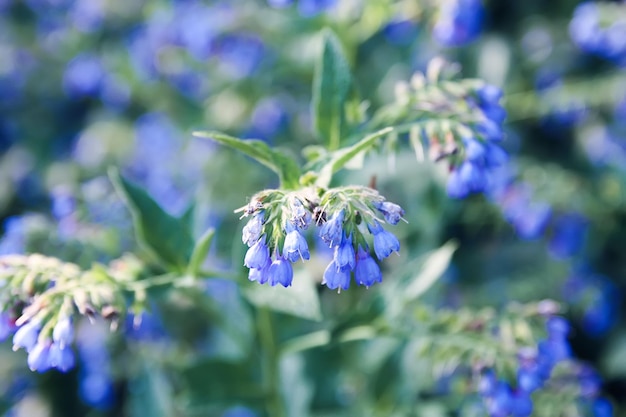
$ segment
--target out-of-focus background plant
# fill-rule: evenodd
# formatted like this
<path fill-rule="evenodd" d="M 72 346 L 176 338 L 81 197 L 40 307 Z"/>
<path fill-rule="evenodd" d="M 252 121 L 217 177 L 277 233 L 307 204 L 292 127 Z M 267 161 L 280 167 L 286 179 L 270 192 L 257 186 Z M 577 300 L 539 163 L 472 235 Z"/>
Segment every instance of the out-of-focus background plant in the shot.
<path fill-rule="evenodd" d="M 626 327 L 623 323 L 626 263 L 626 2 L 447 0 L 125 0 L 0 0 L 0 340 L 0 412 L 10 416 L 299 416 L 626 416 Z"/>

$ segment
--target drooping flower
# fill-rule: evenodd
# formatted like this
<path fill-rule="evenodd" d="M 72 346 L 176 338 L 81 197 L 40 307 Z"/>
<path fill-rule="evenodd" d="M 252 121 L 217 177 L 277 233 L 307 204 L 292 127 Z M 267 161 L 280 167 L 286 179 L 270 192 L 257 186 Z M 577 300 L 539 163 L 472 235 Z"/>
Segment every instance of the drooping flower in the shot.
<path fill-rule="evenodd" d="M 342 210 L 336 211 L 328 221 L 321 226 L 320 230 L 319 235 L 324 242 L 331 248 L 341 243 L 343 232 L 343 224 L 345 213 L 343 209 Z"/>
<path fill-rule="evenodd" d="M 244 260 L 244 265 L 249 268 L 262 269 L 270 263 L 270 259 L 269 250 L 265 242 L 265 236 L 263 236 L 252 246 L 247 250 Z"/>
<path fill-rule="evenodd" d="M 306 240 L 302 234 L 293 226 L 289 223 L 287 223 L 286 230 L 287 233 L 285 239 L 283 251 L 284 256 L 291 262 L 295 262 L 299 259 L 306 260 L 310 260 L 310 254 Z"/>
<path fill-rule="evenodd" d="M 14 334 L 13 341 L 13 350 L 15 351 L 20 348 L 24 348 L 28 352 L 35 347 L 41 326 L 41 324 L 37 321 L 32 320 L 22 325 Z"/>
<path fill-rule="evenodd" d="M 382 282 L 382 275 L 379 267 L 371 257 L 370 254 L 361 247 L 359 247 L 356 258 L 355 277 L 357 284 L 369 287 L 378 282 Z"/>
<path fill-rule="evenodd" d="M 242 241 L 250 247 L 258 241 L 261 236 L 263 225 L 264 215 L 264 211 L 260 211 L 253 216 L 244 227 L 242 231 Z"/>
<path fill-rule="evenodd" d="M 311 221 L 312 217 L 311 213 L 306 209 L 300 200 L 294 199 L 291 204 L 292 212 L 290 221 L 295 225 L 297 229 L 303 230 L 307 229 Z"/>
<path fill-rule="evenodd" d="M 326 285 L 330 289 L 335 289 L 339 288 L 345 290 L 349 289 L 350 281 L 351 270 L 347 268 L 341 268 L 334 259 L 329 264 L 326 269 L 323 276 L 322 284 Z"/>
<path fill-rule="evenodd" d="M 43 341 L 35 344 L 29 352 L 27 360 L 28 365 L 31 371 L 44 372 L 51 368 L 50 357 L 50 343 L 47 341 Z"/>
<path fill-rule="evenodd" d="M 267 273 L 268 277 L 268 281 L 271 286 L 276 286 L 274 285 L 280 284 L 286 287 L 292 286 L 291 285 L 293 277 L 293 270 L 290 262 L 287 260 L 279 256 L 277 259 L 272 262 Z"/>
<path fill-rule="evenodd" d="M 376 255 L 379 260 L 382 260 L 387 257 L 393 252 L 398 252 L 400 249 L 400 244 L 396 236 L 385 230 L 376 220 L 372 224 L 368 224 L 368 228 L 374 239 L 374 250 Z"/>
<path fill-rule="evenodd" d="M 72 323 L 69 317 L 65 316 L 59 320 L 53 330 L 53 341 L 58 344 L 62 348 L 64 348 L 72 343 L 74 335 Z"/>
<path fill-rule="evenodd" d="M 374 205 L 384 216 L 386 222 L 392 225 L 395 225 L 401 220 L 405 213 L 403 209 L 398 205 L 394 203 L 386 201 L 374 203 Z"/>
<path fill-rule="evenodd" d="M 269 262 L 265 267 L 260 269 L 254 268 L 250 268 L 249 271 L 248 279 L 251 281 L 255 281 L 261 284 L 265 284 L 268 281 L 269 275 L 268 275 L 270 264 Z"/>
<path fill-rule="evenodd" d="M 49 349 L 49 361 L 51 366 L 57 369 L 62 372 L 66 372 L 73 368 L 75 364 L 74 354 L 71 348 L 67 345 L 63 347 L 56 343 L 53 343 Z"/>
<path fill-rule="evenodd" d="M 354 269 L 356 264 L 355 252 L 351 236 L 347 237 L 344 232 L 344 234 L 341 245 L 335 246 L 334 255 L 334 263 L 337 268 L 344 271 L 350 271 Z M 349 280 L 349 273 L 348 278 Z"/>

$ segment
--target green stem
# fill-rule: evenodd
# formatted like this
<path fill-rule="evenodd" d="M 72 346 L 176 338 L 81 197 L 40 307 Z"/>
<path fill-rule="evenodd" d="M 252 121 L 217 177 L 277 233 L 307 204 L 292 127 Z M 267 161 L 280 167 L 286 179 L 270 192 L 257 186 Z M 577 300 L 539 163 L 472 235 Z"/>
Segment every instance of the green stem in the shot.
<path fill-rule="evenodd" d="M 279 365 L 280 353 L 275 338 L 272 318 L 271 313 L 267 308 L 259 308 L 257 315 L 257 320 L 258 334 L 263 352 L 263 370 L 264 384 L 267 395 L 267 412 L 270 417 L 285 417 L 286 415 L 283 402 L 280 393 L 280 384 Z"/>

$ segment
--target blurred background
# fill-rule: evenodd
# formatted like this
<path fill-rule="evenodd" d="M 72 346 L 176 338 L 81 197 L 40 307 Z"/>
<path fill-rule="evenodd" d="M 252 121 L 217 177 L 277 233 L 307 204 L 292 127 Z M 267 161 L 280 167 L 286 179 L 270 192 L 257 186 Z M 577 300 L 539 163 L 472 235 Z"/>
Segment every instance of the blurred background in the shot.
<path fill-rule="evenodd" d="M 191 136 L 191 130 L 209 128 L 282 146 L 298 157 L 301 148 L 318 143 L 311 127 L 310 90 L 323 27 L 331 27 L 341 40 L 368 112 L 394 100 L 396 83 L 407 80 L 436 55 L 460 64 L 464 78 L 481 78 L 504 89 L 506 148 L 510 156 L 499 190 L 458 201 L 445 196 L 445 168 L 416 162 L 412 151 L 373 155 L 362 170 L 344 173 L 341 182 L 366 185 L 374 175 L 381 193 L 404 208 L 409 223 L 396 231 L 403 244 L 403 256 L 386 264 L 386 281 L 407 271 L 404 262 L 455 238 L 459 245 L 450 268 L 424 299 L 434 307 L 495 307 L 550 298 L 562 302 L 573 327 L 570 338 L 574 355 L 599 370 L 602 389 L 618 409 L 626 403 L 626 330 L 623 299 L 626 277 L 626 2 L 455 0 L 237 0 L 0 0 L 0 254 L 39 252 L 87 267 L 94 262 L 108 262 L 136 249 L 130 216 L 105 175 L 108 166 L 117 166 L 130 179 L 144 187 L 171 215 L 182 215 L 194 205 L 193 227 L 197 236 L 212 225 L 218 232 L 208 263 L 226 271 L 240 271 L 244 248 L 238 238 L 242 226 L 233 211 L 259 190 L 277 185 L 273 175 L 244 156 Z M 23 352 L 12 353 L 8 340 L 0 352 L 0 406 L 10 416 L 208 415 L 242 417 L 265 415 L 238 371 L 217 363 L 255 363 L 255 357 L 200 313 L 180 324 L 200 307 L 169 300 L 138 323 L 131 314 L 125 329 L 110 337 L 107 325 L 79 325 L 77 332 L 77 368 L 69 373 L 30 373 Z M 377 359 L 359 346 L 312 353 L 288 365 L 294 410 L 303 403 L 312 415 L 392 415 L 371 404 L 391 398 L 382 386 L 361 387 L 358 379 L 387 360 L 402 368 L 403 362 L 376 345 Z M 412 415 L 483 415 L 465 410 L 464 401 L 450 402 L 448 395 L 466 392 L 438 373 L 392 374 L 400 388 L 418 391 L 421 408 Z M 253 314 L 231 281 L 209 281 L 205 292 L 226 310 L 245 345 L 254 344 Z M 348 322 L 367 318 L 372 289 L 338 294 L 320 289 L 323 314 Z M 277 318 L 284 339 L 318 326 L 286 315 Z M 181 363 L 181 371 L 153 371 L 156 362 Z M 308 272 L 321 276 L 322 264 Z"/>

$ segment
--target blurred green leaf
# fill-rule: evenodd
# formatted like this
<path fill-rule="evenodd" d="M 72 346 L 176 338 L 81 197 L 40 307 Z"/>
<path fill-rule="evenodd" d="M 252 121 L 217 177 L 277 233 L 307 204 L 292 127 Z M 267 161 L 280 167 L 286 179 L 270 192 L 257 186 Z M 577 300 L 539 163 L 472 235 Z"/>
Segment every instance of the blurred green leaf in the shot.
<path fill-rule="evenodd" d="M 187 269 L 187 274 L 193 276 L 197 276 L 201 269 L 203 263 L 206 258 L 216 231 L 212 227 L 199 238 L 194 247 L 192 253 Z"/>
<path fill-rule="evenodd" d="M 182 221 L 168 214 L 148 195 L 146 191 L 123 178 L 116 169 L 109 169 L 109 176 L 117 192 L 127 206 L 131 213 L 138 242 L 147 249 L 161 262 L 177 271 L 184 271 L 191 256 L 194 244 L 190 231 L 184 225 Z"/>
<path fill-rule="evenodd" d="M 316 286 L 309 274 L 304 270 L 296 271 L 291 287 L 285 288 L 281 286 L 272 287 L 265 285 L 255 285 L 244 290 L 244 294 L 249 301 L 253 304 L 260 307 L 266 307 L 274 311 L 280 312 L 306 319 L 316 321 L 320 321 L 322 317 L 319 298 Z"/>
<path fill-rule="evenodd" d="M 459 245 L 454 241 L 449 241 L 438 249 L 429 253 L 423 258 L 423 262 L 419 271 L 406 288 L 404 292 L 406 300 L 414 300 L 418 298 L 430 288 L 444 273 L 447 269 L 454 253 Z"/>
<path fill-rule="evenodd" d="M 154 360 L 148 363 L 141 359 L 139 359 L 141 363 L 141 369 L 139 374 L 129 382 L 129 415 L 133 417 L 147 416 L 156 417 L 168 417 L 174 415 L 173 392 L 170 382 L 164 372 L 159 368 L 154 366 Z"/>
<path fill-rule="evenodd" d="M 330 150 L 338 150 L 342 138 L 346 137 L 346 121 L 345 106 L 352 82 L 349 66 L 342 50 L 340 42 L 331 30 L 327 29 L 323 32 L 323 51 L 316 67 L 313 84 L 313 99 L 312 104 L 314 129 L 328 144 Z"/>
<path fill-rule="evenodd" d="M 278 174 L 282 187 L 289 189 L 294 189 L 298 187 L 300 174 L 300 170 L 297 164 L 292 158 L 277 150 L 269 147 L 266 143 L 260 140 L 252 139 L 243 140 L 218 132 L 210 131 L 206 132 L 202 131 L 197 131 L 192 134 L 200 138 L 210 139 L 239 151 L 254 159 L 272 170 Z"/>
<path fill-rule="evenodd" d="M 262 387 L 255 378 L 255 366 L 250 363 L 234 363 L 210 359 L 195 363 L 181 371 L 181 380 L 185 386 L 184 393 L 187 408 L 203 407 L 209 405 L 227 405 L 243 401 L 252 402 L 263 400 L 265 394 Z"/>

